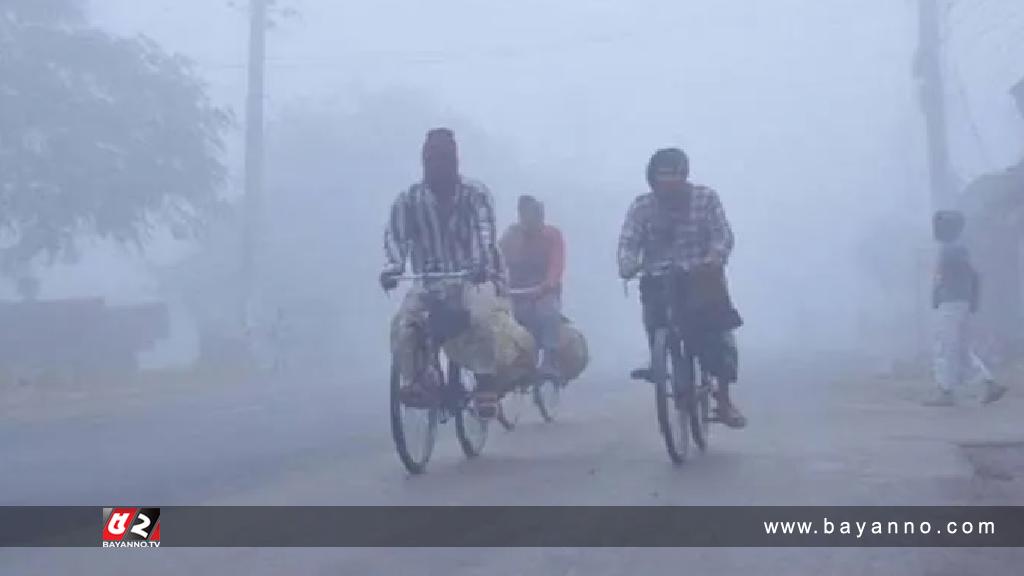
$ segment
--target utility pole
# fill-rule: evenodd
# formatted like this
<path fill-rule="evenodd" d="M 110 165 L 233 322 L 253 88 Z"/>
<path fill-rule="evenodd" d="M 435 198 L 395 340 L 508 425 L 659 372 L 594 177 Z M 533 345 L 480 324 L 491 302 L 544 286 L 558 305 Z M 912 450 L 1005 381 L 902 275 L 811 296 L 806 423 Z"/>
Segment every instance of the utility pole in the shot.
<path fill-rule="evenodd" d="M 267 18 L 267 0 L 250 0 L 250 29 L 248 71 L 248 88 L 246 118 L 244 229 L 242 263 L 242 293 L 243 316 L 246 320 L 255 295 L 258 275 L 258 259 L 262 217 L 264 174 L 264 97 Z"/>
<path fill-rule="evenodd" d="M 932 209 L 952 208 L 955 193 L 951 169 L 949 163 L 944 87 L 942 72 L 942 41 L 940 31 L 940 21 L 939 0 L 918 0 L 919 18 L 919 43 L 915 66 L 915 75 L 918 81 L 920 102 L 925 119 Z"/>
<path fill-rule="evenodd" d="M 920 102 L 925 122 L 927 158 L 929 174 L 931 211 L 955 207 L 955 194 L 952 170 L 949 164 L 949 155 L 942 59 L 940 0 L 917 0 L 919 32 L 918 46 L 914 66 L 914 74 L 917 80 Z M 927 365 L 928 349 L 928 313 L 929 275 L 921 272 L 928 269 L 927 263 L 931 258 L 922 252 L 923 261 L 917 261 L 914 271 L 917 298 L 915 317 L 918 358 L 922 365 Z M 929 213 L 927 220 L 932 220 Z"/>

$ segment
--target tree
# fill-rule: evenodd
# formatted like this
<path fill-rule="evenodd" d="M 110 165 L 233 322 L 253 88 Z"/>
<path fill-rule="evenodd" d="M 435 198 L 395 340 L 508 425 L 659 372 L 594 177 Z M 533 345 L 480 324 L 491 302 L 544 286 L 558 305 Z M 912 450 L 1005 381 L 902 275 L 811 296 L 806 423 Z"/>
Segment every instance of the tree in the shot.
<path fill-rule="evenodd" d="M 179 236 L 193 232 L 219 203 L 217 194 L 227 175 L 221 159 L 223 131 L 230 125 L 230 116 L 211 102 L 187 59 L 168 53 L 148 38 L 119 38 L 87 25 L 80 0 L 0 0 L 0 207 L 0 273 L 11 274 L 32 264 L 38 257 L 74 259 L 78 239 L 90 235 L 141 248 L 153 227 L 166 226 Z"/>

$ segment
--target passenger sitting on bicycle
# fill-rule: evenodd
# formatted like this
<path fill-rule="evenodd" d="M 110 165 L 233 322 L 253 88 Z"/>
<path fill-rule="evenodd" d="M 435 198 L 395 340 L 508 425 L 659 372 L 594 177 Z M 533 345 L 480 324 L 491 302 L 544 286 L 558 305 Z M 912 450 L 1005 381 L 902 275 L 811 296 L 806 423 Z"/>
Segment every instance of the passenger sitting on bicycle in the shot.
<path fill-rule="evenodd" d="M 565 264 L 565 252 L 563 238 L 558 228 L 545 224 L 543 204 L 532 196 L 520 196 L 518 203 L 518 222 L 509 227 L 501 238 L 500 245 L 508 270 L 514 314 L 517 321 L 530 332 L 542 353 L 542 359 L 539 370 L 543 376 L 559 377 L 557 359 L 562 324 L 561 307 L 562 278 Z"/>
<path fill-rule="evenodd" d="M 681 278 L 678 309 L 685 310 L 683 333 L 689 347 L 696 351 L 702 367 L 718 379 L 717 416 L 726 425 L 736 428 L 745 427 L 746 420 L 734 404 L 729 393 L 730 385 L 738 379 L 738 354 L 732 332 L 741 322 L 729 299 L 723 271 L 734 245 L 734 237 L 718 195 L 710 188 L 689 183 L 689 159 L 681 149 L 670 148 L 657 151 L 650 160 L 647 170 L 647 179 L 652 192 L 637 197 L 629 208 L 619 239 L 618 256 L 619 273 L 623 279 L 631 279 L 643 270 L 650 271 L 667 267 L 677 270 Z M 669 319 L 657 318 L 661 308 L 657 301 L 663 293 L 654 285 L 659 278 L 642 276 L 640 290 L 649 345 L 653 346 L 654 329 Z M 633 372 L 634 377 L 651 380 L 650 369 L 640 369 Z"/>
<path fill-rule="evenodd" d="M 479 415 L 489 417 L 496 413 L 498 398 L 495 375 L 499 371 L 497 346 L 501 304 L 496 294 L 504 282 L 502 265 L 495 241 L 495 215 L 491 195 L 483 184 L 463 178 L 459 173 L 456 142 L 450 130 L 441 128 L 429 131 L 422 152 L 424 178 L 397 197 L 392 207 L 385 235 L 386 269 L 380 274 L 380 284 L 385 291 L 394 290 L 408 258 L 414 274 L 468 272 L 468 281 L 475 289 L 451 290 L 452 286 L 439 291 L 451 310 L 468 310 L 468 326 L 457 337 L 449 338 L 442 344 L 448 357 L 476 375 L 477 385 L 473 400 Z M 420 361 L 418 370 L 416 354 L 429 306 L 426 296 L 430 287 L 421 285 L 410 290 L 392 323 L 391 346 L 403 380 L 402 398 L 405 403 L 415 405 L 436 403 L 441 376 Z"/>

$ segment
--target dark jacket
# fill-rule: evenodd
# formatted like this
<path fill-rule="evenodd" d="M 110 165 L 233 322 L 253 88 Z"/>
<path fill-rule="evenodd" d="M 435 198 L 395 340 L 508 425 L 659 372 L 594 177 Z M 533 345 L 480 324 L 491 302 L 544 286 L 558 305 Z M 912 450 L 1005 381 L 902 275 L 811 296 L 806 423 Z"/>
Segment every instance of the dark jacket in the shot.
<path fill-rule="evenodd" d="M 699 337 L 733 330 L 742 326 L 743 320 L 732 302 L 723 268 L 719 266 L 702 265 L 673 277 L 671 285 L 666 286 L 667 278 L 642 278 L 640 286 L 645 322 L 649 329 L 673 323 L 682 328 L 685 337 Z M 665 314 L 666 287 L 673 291 L 675 318 L 670 319 Z"/>
<path fill-rule="evenodd" d="M 980 295 L 980 282 L 978 274 L 970 261 L 967 249 L 963 245 L 956 243 L 943 243 L 940 249 L 939 260 L 933 287 L 933 307 L 936 308 L 943 303 L 956 302 L 967 302 L 972 312 L 978 311 Z"/>

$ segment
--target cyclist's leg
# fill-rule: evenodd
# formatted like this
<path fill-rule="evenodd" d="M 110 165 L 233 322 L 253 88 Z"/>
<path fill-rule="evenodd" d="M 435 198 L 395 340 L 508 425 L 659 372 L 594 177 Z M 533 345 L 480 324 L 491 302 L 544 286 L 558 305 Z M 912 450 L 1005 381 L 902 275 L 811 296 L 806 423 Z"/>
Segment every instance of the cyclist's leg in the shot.
<path fill-rule="evenodd" d="M 422 330 L 426 317 L 426 307 L 423 297 L 423 291 L 414 287 L 406 295 L 398 311 L 392 319 L 391 330 L 391 351 L 398 365 L 400 373 L 404 381 L 411 384 L 416 383 L 419 377 L 417 364 L 419 349 L 422 345 Z"/>
<path fill-rule="evenodd" d="M 540 341 L 540 334 L 537 310 L 533 302 L 524 298 L 518 298 L 513 301 L 513 311 L 515 319 L 533 338 L 539 349 Z"/>
<path fill-rule="evenodd" d="M 529 364 L 530 374 L 539 369 L 539 363 L 544 356 L 545 350 L 544 344 L 545 340 L 544 329 L 544 323 L 541 311 L 534 300 L 525 300 L 515 302 L 515 318 L 518 324 L 523 327 L 532 339 L 532 352 Z"/>
<path fill-rule="evenodd" d="M 559 373 L 558 358 L 562 325 L 561 306 L 559 297 L 555 294 L 549 294 L 537 300 L 534 306 L 536 316 L 537 330 L 536 337 L 538 347 L 543 351 L 543 362 L 540 369 L 545 374 L 556 377 Z"/>
<path fill-rule="evenodd" d="M 712 373 L 719 381 L 728 385 L 738 382 L 739 354 L 737 343 L 733 331 L 726 331 L 717 335 L 717 362 L 716 371 Z"/>
<path fill-rule="evenodd" d="M 731 393 L 731 387 L 738 380 L 738 349 L 733 331 L 727 331 L 711 335 L 703 350 L 704 354 L 701 365 L 706 365 L 709 371 L 718 380 L 718 389 L 715 395 L 717 404 L 716 411 L 720 420 L 728 426 L 735 428 L 743 428 L 746 424 L 746 419 L 736 406 Z"/>
<path fill-rule="evenodd" d="M 648 344 L 649 359 L 652 355 L 656 329 L 664 323 L 663 312 L 664 308 L 657 295 L 657 290 L 651 288 L 647 282 L 642 280 L 640 286 L 640 297 L 642 308 L 642 321 Z M 649 364 L 645 367 L 634 369 L 631 373 L 632 379 L 654 381 Z"/>

